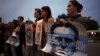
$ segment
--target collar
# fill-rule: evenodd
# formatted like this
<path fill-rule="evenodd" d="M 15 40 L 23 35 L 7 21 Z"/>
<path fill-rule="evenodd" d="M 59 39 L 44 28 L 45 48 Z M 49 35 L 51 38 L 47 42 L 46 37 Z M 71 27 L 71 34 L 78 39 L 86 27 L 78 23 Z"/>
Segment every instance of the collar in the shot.
<path fill-rule="evenodd" d="M 71 16 L 67 16 L 67 18 L 73 21 L 77 19 L 82 15 L 80 14 L 76 14 L 78 15 Z"/>

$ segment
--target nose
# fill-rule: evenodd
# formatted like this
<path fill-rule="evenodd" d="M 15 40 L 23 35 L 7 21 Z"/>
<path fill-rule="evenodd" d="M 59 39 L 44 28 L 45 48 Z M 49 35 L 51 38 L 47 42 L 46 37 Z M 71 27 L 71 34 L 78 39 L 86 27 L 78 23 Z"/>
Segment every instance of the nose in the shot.
<path fill-rule="evenodd" d="M 61 48 L 64 49 L 68 46 L 67 45 L 64 39 L 63 40 L 61 43 Z"/>

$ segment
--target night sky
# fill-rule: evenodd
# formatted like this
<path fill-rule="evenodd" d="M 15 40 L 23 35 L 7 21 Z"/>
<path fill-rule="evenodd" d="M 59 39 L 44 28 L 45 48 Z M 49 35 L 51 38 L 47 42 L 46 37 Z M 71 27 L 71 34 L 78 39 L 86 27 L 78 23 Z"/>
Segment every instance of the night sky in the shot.
<path fill-rule="evenodd" d="M 0 17 L 2 17 L 4 22 L 6 22 L 6 23 L 13 20 L 14 19 L 15 19 L 19 16 L 23 16 L 25 19 L 26 20 L 29 18 L 34 22 L 35 19 L 33 15 L 34 13 L 34 9 L 37 8 L 41 8 L 43 6 L 49 6 L 50 7 L 52 12 L 52 16 L 55 18 L 57 18 L 57 16 L 63 13 L 67 14 L 66 7 L 67 9 L 67 5 L 69 0 L 0 0 Z M 82 5 L 83 3 L 83 8 L 82 15 L 85 16 L 91 16 L 92 19 L 96 20 L 99 24 L 100 26 L 100 21 L 99 23 L 100 19 L 100 0 L 78 0 Z"/>

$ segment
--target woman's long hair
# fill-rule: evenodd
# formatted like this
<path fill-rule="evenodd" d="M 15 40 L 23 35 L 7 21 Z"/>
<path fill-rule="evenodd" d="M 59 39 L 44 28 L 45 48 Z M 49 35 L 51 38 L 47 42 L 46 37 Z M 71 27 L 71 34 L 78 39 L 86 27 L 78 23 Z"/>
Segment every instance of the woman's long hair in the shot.
<path fill-rule="evenodd" d="M 48 6 L 44 6 L 43 5 L 42 10 L 46 11 L 47 15 L 47 20 L 52 16 L 50 7 Z"/>

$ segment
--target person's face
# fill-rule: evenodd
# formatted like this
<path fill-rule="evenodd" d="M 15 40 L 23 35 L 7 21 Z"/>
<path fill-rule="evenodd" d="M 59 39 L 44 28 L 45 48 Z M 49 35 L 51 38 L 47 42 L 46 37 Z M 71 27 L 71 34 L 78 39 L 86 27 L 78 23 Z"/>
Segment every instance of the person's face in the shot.
<path fill-rule="evenodd" d="M 74 15 L 74 14 L 77 10 L 77 9 L 70 1 L 67 7 L 68 16 L 69 15 Z"/>
<path fill-rule="evenodd" d="M 20 21 L 19 17 L 18 19 L 17 17 L 18 23 Z"/>
<path fill-rule="evenodd" d="M 47 15 L 47 12 L 44 10 L 41 11 L 41 16 L 44 17 L 48 16 Z"/>
<path fill-rule="evenodd" d="M 34 16 L 36 18 L 40 16 L 38 11 L 36 10 L 35 9 Z"/>
<path fill-rule="evenodd" d="M 50 45 L 51 43 L 52 48 L 56 48 L 54 50 L 56 51 L 54 51 L 58 56 L 60 54 L 62 56 L 67 56 L 69 55 L 65 53 L 69 52 L 73 50 L 75 46 L 74 37 L 75 33 L 74 32 L 71 28 L 68 27 L 68 28 L 64 26 L 62 27 L 58 27 L 54 29 L 54 33 L 53 36 L 55 36 L 50 38 L 51 37 L 47 37 L 51 39 L 49 39 Z M 58 53 L 58 51 L 59 51 L 59 52 Z M 63 53 L 63 54 L 62 55 L 62 53 Z"/>
<path fill-rule="evenodd" d="M 18 18 L 18 23 L 21 23 L 22 22 L 20 18 Z"/>

